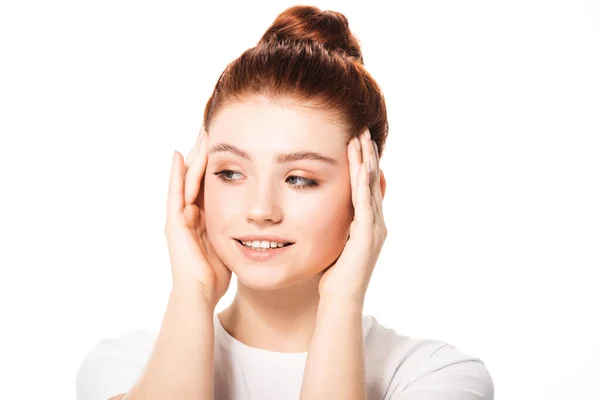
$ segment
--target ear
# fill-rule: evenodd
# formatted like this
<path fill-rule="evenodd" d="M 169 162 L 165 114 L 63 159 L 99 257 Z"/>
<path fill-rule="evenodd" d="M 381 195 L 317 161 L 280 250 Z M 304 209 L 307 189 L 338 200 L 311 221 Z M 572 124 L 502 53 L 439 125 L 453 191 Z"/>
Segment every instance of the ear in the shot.
<path fill-rule="evenodd" d="M 386 181 L 384 173 L 382 169 L 380 167 L 380 185 L 381 189 L 382 199 L 382 201 L 385 196 L 386 186 Z"/>

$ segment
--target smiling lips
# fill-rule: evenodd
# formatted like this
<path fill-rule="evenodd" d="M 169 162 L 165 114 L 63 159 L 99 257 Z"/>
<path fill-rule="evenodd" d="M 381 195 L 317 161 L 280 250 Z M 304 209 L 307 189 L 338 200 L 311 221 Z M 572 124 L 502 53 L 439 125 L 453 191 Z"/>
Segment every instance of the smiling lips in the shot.
<path fill-rule="evenodd" d="M 272 236 L 266 237 L 268 236 L 247 236 L 234 240 L 238 243 L 236 245 L 240 250 L 244 257 L 251 261 L 258 262 L 263 262 L 268 261 L 281 254 L 287 251 L 294 243 L 290 242 L 283 238 Z"/>

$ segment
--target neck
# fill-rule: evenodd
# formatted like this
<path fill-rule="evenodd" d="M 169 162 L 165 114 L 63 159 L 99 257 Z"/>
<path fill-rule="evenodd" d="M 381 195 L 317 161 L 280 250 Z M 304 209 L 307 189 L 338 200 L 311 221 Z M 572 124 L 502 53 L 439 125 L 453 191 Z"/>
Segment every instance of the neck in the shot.
<path fill-rule="evenodd" d="M 219 318 L 225 330 L 237 340 L 249 346 L 277 352 L 290 353 L 307 352 L 315 327 L 319 300 L 318 287 L 321 274 L 313 278 L 288 287 L 269 291 L 252 289 L 246 286 L 238 279 L 236 295 L 231 304 L 219 314 Z"/>

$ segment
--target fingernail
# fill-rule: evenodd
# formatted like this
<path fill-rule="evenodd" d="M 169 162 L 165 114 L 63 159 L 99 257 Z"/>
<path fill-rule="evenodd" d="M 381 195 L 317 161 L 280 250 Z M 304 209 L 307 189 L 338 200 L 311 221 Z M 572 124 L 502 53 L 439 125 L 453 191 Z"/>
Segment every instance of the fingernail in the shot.
<path fill-rule="evenodd" d="M 378 147 L 377 143 L 373 140 L 373 142 L 376 154 L 377 154 L 378 157 L 379 154 Z"/>
<path fill-rule="evenodd" d="M 355 137 L 353 140 L 354 144 L 356 148 L 356 149 L 360 151 L 361 147 L 360 149 L 360 142 L 358 138 L 359 137 Z"/>
<path fill-rule="evenodd" d="M 365 135 L 368 140 L 371 140 L 370 130 L 369 132 L 368 128 L 365 132 Z"/>
<path fill-rule="evenodd" d="M 175 161 L 176 154 L 176 150 L 174 150 L 172 156 L 172 161 Z"/>

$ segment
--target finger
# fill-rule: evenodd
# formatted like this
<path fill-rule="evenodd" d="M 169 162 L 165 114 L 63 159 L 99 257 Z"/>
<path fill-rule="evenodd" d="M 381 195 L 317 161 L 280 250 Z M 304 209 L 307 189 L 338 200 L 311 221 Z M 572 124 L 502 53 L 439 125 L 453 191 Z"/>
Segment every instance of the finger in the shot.
<path fill-rule="evenodd" d="M 371 202 L 370 184 L 369 179 L 370 175 L 367 169 L 367 164 L 366 162 L 361 165 L 359 172 L 358 185 L 356 195 L 355 219 L 359 225 L 365 228 L 372 227 L 373 223 L 373 210 Z M 368 229 L 359 228 L 358 230 L 361 231 L 368 232 Z"/>
<path fill-rule="evenodd" d="M 375 169 L 374 180 L 372 188 L 372 194 L 374 198 L 376 205 L 377 214 L 381 217 L 383 216 L 382 207 L 382 198 L 380 176 L 380 161 L 377 143 L 373 140 L 372 142 L 374 150 L 374 155 L 376 160 L 375 163 Z"/>
<path fill-rule="evenodd" d="M 357 179 L 359 175 L 360 166 L 362 162 L 362 159 L 360 145 L 360 141 L 356 136 L 349 141 L 348 148 L 349 169 L 351 185 L 352 203 L 355 208 L 356 206 L 356 197 Z"/>
<path fill-rule="evenodd" d="M 374 188 L 373 186 L 375 181 L 374 176 L 376 173 L 377 160 L 376 158 L 372 140 L 371 139 L 369 130 L 367 129 L 361 136 L 362 158 L 364 163 L 370 162 L 371 166 L 370 179 L 371 191 L 374 192 Z"/>
<path fill-rule="evenodd" d="M 182 160 L 182 156 L 178 151 L 174 151 L 169 184 L 167 202 L 167 216 L 173 216 L 180 212 L 183 208 L 183 176 L 182 171 L 183 165 Z"/>
<path fill-rule="evenodd" d="M 375 165 L 376 165 L 375 172 L 376 177 L 379 178 L 380 174 L 379 175 L 380 170 L 379 168 L 380 160 L 377 143 L 373 140 L 372 139 L 372 143 L 374 151 Z M 376 180 L 376 183 L 379 184 L 379 180 Z"/>
<path fill-rule="evenodd" d="M 193 164 L 194 160 L 197 156 L 198 151 L 200 147 L 202 140 L 203 137 L 205 133 L 204 127 L 202 127 L 200 131 L 196 141 L 193 147 L 185 158 L 185 159 L 184 163 L 186 172 L 188 167 L 192 164 Z"/>
<path fill-rule="evenodd" d="M 373 210 L 373 223 L 377 223 L 378 221 L 382 219 L 382 213 L 379 207 L 378 206 L 378 201 L 376 197 L 372 194 L 371 195 L 370 202 L 372 210 Z"/>
<path fill-rule="evenodd" d="M 361 140 L 363 149 L 363 161 L 371 164 L 370 181 L 370 192 L 375 201 L 380 196 L 379 177 L 379 161 L 375 142 L 371 139 L 369 130 L 367 129 L 363 135 Z M 378 218 L 381 218 L 382 213 L 377 201 L 374 202 L 373 215 Z"/>
<path fill-rule="evenodd" d="M 198 197 L 201 184 L 205 171 L 208 157 L 207 150 L 207 138 L 204 134 L 200 140 L 200 145 L 192 163 L 189 167 L 185 177 L 185 205 L 194 204 Z"/>

